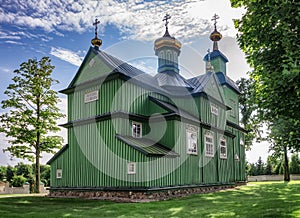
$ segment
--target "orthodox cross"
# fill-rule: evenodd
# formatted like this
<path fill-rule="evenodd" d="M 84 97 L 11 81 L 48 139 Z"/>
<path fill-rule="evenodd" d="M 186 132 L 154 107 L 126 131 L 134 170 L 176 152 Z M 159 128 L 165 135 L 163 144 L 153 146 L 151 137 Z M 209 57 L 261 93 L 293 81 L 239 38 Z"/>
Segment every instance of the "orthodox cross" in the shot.
<path fill-rule="evenodd" d="M 214 21 L 214 26 L 216 30 L 217 19 L 221 18 L 216 14 L 215 14 L 211 20 Z"/>
<path fill-rule="evenodd" d="M 164 17 L 163 21 L 165 21 L 166 30 L 168 30 L 168 25 L 169 21 L 168 20 L 172 17 L 167 13 Z"/>
<path fill-rule="evenodd" d="M 97 25 L 100 24 L 100 20 L 99 22 L 97 18 L 96 18 L 94 23 L 93 24 L 95 27 L 95 38 L 98 38 L 98 32 L 97 34 L 98 29 Z"/>

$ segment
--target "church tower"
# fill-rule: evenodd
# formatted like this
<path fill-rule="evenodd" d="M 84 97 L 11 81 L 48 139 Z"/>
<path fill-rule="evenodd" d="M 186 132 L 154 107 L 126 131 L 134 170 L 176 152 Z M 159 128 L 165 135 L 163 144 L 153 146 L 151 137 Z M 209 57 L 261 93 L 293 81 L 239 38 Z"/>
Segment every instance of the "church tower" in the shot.
<path fill-rule="evenodd" d="M 221 52 L 219 51 L 218 44 L 218 40 L 219 42 L 222 38 L 222 37 L 221 33 L 217 31 L 217 26 L 216 28 L 217 20 L 218 18 L 219 20 L 219 16 L 215 14 L 213 17 L 214 25 L 214 31 L 211 33 L 210 38 L 213 42 L 213 51 L 208 53 L 204 58 L 204 60 L 206 63 L 206 69 L 209 69 L 210 67 L 209 65 L 211 64 L 212 65 L 215 72 L 221 72 L 225 74 L 226 76 L 226 64 L 228 61 L 227 57 Z"/>
<path fill-rule="evenodd" d="M 166 28 L 165 33 L 163 37 L 156 39 L 154 45 L 155 55 L 158 56 L 158 73 L 155 77 L 157 80 L 160 86 L 169 90 L 180 89 L 180 88 L 193 89 L 190 85 L 179 73 L 178 58 L 180 54 L 181 44 L 177 39 L 169 34 L 168 27 L 169 19 L 172 17 L 168 14 L 166 14 L 163 20 Z"/>

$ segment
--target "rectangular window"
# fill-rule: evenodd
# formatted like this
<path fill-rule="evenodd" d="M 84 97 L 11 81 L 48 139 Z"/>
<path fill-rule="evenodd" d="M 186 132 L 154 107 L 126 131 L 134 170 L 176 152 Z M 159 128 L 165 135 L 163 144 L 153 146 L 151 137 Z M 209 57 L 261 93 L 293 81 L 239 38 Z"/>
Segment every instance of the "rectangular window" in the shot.
<path fill-rule="evenodd" d="M 128 174 L 136 174 L 136 163 L 132 162 L 128 163 L 127 170 L 128 168 Z"/>
<path fill-rule="evenodd" d="M 136 138 L 141 138 L 142 136 L 142 125 L 141 123 L 133 122 L 132 123 L 132 136 Z"/>
<path fill-rule="evenodd" d="M 213 134 L 211 133 L 206 133 L 205 136 L 205 155 L 208 157 L 214 157 L 214 149 Z"/>
<path fill-rule="evenodd" d="M 226 140 L 225 138 L 221 138 L 220 141 L 220 158 L 225 159 L 227 158 L 227 149 Z"/>
<path fill-rule="evenodd" d="M 84 97 L 84 102 L 87 103 L 92 102 L 98 100 L 98 90 L 94 91 L 93 91 L 85 94 Z"/>
<path fill-rule="evenodd" d="M 62 169 L 57 169 L 56 172 L 56 178 L 58 179 L 62 178 Z"/>
<path fill-rule="evenodd" d="M 218 107 L 215 105 L 211 104 L 211 113 L 215 115 L 218 115 Z"/>
<path fill-rule="evenodd" d="M 236 113 L 237 109 L 236 106 L 237 108 L 236 102 L 232 99 L 230 99 L 230 105 L 232 109 L 230 111 L 230 116 L 232 117 L 236 117 Z"/>
<path fill-rule="evenodd" d="M 186 134 L 187 148 L 187 152 L 188 154 L 192 154 L 197 155 L 198 139 L 198 128 L 194 126 L 188 125 L 187 124 L 186 130 Z"/>

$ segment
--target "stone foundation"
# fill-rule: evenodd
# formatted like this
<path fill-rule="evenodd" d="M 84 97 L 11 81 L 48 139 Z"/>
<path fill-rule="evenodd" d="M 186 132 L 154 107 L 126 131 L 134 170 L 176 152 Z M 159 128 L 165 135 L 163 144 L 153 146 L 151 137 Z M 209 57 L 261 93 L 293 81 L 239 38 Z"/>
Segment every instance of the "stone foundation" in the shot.
<path fill-rule="evenodd" d="M 236 185 L 217 185 L 219 186 L 214 186 L 200 187 L 175 189 L 156 191 L 110 191 L 76 190 L 58 190 L 50 189 L 49 197 L 74 198 L 96 199 L 103 200 L 108 200 L 118 202 L 144 202 L 166 200 L 189 195 L 194 194 L 204 193 L 208 193 L 236 187 Z"/>

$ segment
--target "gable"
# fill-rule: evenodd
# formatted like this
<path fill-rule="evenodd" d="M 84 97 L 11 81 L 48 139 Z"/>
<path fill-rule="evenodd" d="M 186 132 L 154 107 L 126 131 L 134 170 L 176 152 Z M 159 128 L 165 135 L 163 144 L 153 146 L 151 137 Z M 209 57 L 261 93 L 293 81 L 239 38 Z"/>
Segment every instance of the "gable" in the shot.
<path fill-rule="evenodd" d="M 214 73 L 212 73 L 204 87 L 204 92 L 210 97 L 212 97 L 217 100 L 223 103 L 225 103 L 224 100 L 224 95 L 223 90 L 221 86 L 217 80 L 217 79 Z"/>
<path fill-rule="evenodd" d="M 93 48 L 90 48 L 87 54 L 78 71 L 69 86 L 69 88 L 77 85 L 84 82 L 89 81 L 108 74 L 113 71 L 113 68 L 107 64 L 105 60 L 104 60 L 95 52 Z"/>

